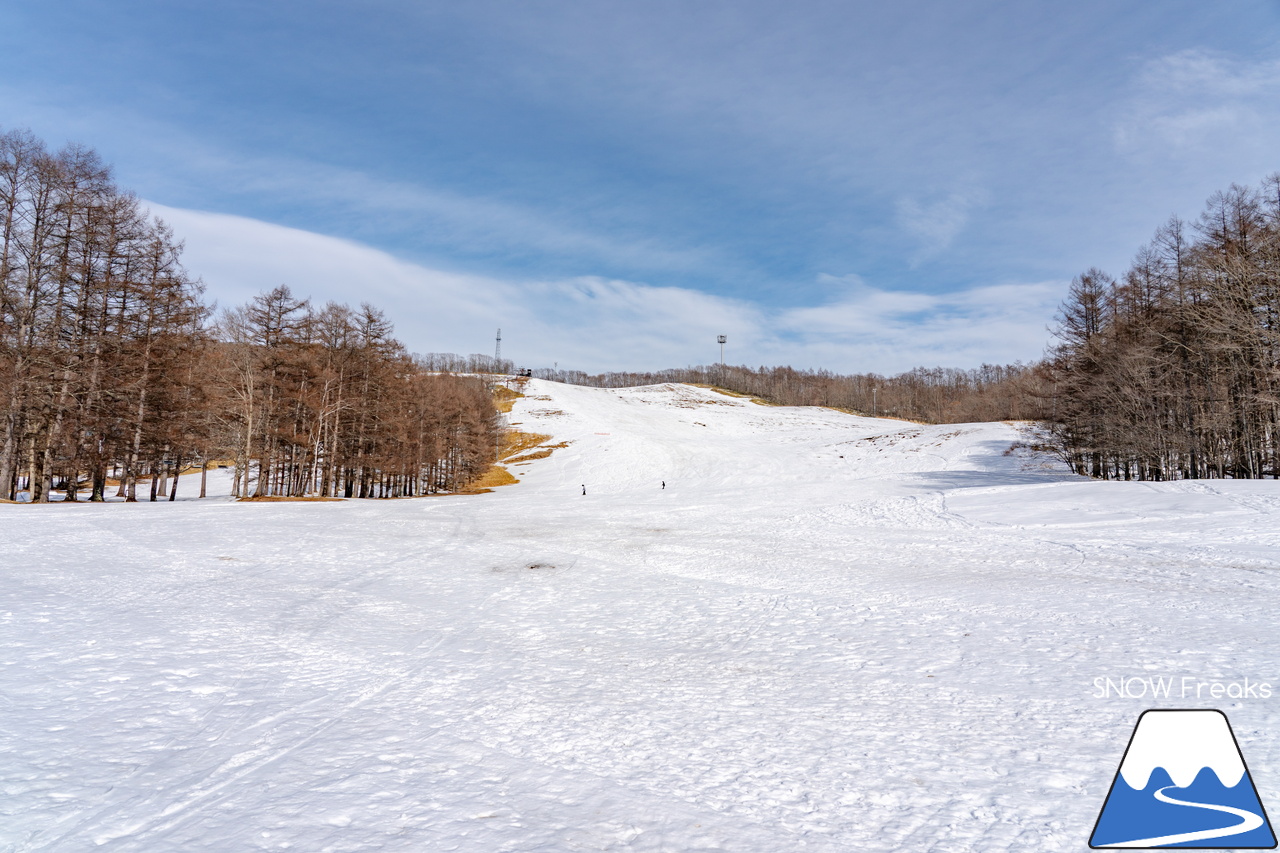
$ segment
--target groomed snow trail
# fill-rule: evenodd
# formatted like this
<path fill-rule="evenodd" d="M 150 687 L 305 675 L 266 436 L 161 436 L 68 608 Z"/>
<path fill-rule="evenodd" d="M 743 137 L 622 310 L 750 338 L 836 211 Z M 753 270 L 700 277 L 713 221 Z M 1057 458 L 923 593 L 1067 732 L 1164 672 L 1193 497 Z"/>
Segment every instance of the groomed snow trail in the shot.
<path fill-rule="evenodd" d="M 0 507 L 0 793 L 0 849 L 19 851 L 816 851 L 1083 851 L 1136 717 L 1146 707 L 1220 707 L 1229 714 L 1265 804 L 1280 795 L 1280 630 L 1280 488 L 1274 482 L 1100 483 L 1074 478 L 1037 453 L 1007 451 L 1021 436 L 1008 424 L 924 426 L 815 409 L 768 407 L 683 385 L 605 391 L 533 381 L 510 420 L 570 445 L 514 470 L 523 482 L 485 496 L 331 503 L 237 504 L 224 498 L 161 504 Z M 1272 682 L 1277 699 L 1096 699 L 1094 678 L 1144 675 Z"/>

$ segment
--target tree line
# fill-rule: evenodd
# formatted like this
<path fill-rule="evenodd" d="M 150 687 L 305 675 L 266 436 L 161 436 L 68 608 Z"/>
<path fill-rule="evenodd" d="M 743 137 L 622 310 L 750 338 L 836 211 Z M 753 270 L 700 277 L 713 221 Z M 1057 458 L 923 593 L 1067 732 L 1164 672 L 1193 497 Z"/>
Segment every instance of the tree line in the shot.
<path fill-rule="evenodd" d="M 53 152 L 27 131 L 0 133 L 0 498 L 47 502 L 56 490 L 67 500 L 104 500 L 109 491 L 134 502 L 149 481 L 149 497 L 174 499 L 179 471 L 221 460 L 234 466 L 234 493 L 240 496 L 303 496 L 392 497 L 454 491 L 486 471 L 494 456 L 499 418 L 486 385 L 480 379 L 442 374 L 407 354 L 384 316 L 366 303 L 357 310 L 333 303 L 317 309 L 283 286 L 219 315 L 203 299 L 203 285 L 181 265 L 182 243 L 130 193 L 115 186 L 110 170 L 92 150 L 75 145 Z"/>
<path fill-rule="evenodd" d="M 493 461 L 498 438 L 498 415 L 487 383 L 478 377 L 443 374 L 407 354 L 384 315 L 366 303 L 356 310 L 332 302 L 317 311 L 282 285 L 241 307 L 224 312 L 215 329 L 220 341 L 210 367 L 214 386 L 223 391 L 220 418 L 229 445 L 221 452 L 235 460 L 233 493 L 243 496 L 294 496 L 397 497 L 456 491 L 485 472 Z"/>
<path fill-rule="evenodd" d="M 1256 188 L 1238 186 L 1213 194 L 1199 218 L 1190 224 L 1174 217 L 1158 229 L 1150 243 L 1140 249 L 1128 271 L 1118 281 L 1095 267 L 1075 278 L 1059 314 L 1058 343 L 1045 363 L 1047 417 L 1063 455 L 1078 473 L 1109 479 L 1247 478 L 1280 477 L 1280 175 L 1272 175 Z"/>
<path fill-rule="evenodd" d="M 716 365 L 691 367 L 654 372 L 614 372 L 591 375 L 576 370 L 534 370 L 534 377 L 597 387 L 625 387 L 672 382 L 712 385 L 779 405 L 829 407 L 867 415 L 936 423 L 952 423 L 1025 419 L 1039 417 L 1041 398 L 1034 392 L 1041 380 L 1034 365 L 1007 365 L 984 365 L 975 369 L 919 368 L 890 377 L 872 373 L 845 375 L 823 370 L 800 370 L 788 366 L 751 368 L 746 366 Z"/>
<path fill-rule="evenodd" d="M 240 497 L 309 496 L 385 497 L 456 491 L 488 469 L 497 445 L 498 417 L 482 374 L 512 372 L 512 364 L 481 355 L 410 355 L 394 337 L 387 318 L 371 306 L 312 305 L 283 286 L 221 313 L 203 299 L 203 285 L 181 265 L 182 242 L 115 182 L 95 151 L 74 145 L 52 152 L 27 131 L 0 133 L 0 498 L 105 499 L 110 488 L 127 499 L 174 497 L 177 472 L 216 461 L 233 467 L 233 490 Z M 1169 219 L 1118 280 L 1095 268 L 1076 276 L 1059 314 L 1055 345 L 1041 364 L 985 365 L 976 369 L 920 368 L 893 376 L 768 367 L 709 365 L 653 372 L 533 371 L 539 378 L 604 388 L 679 381 L 714 386 L 781 405 L 821 405 L 864 414 L 938 423 L 1024 419 L 1044 421 L 1061 455 L 1082 475 L 1126 479 L 1280 476 L 1280 174 L 1255 187 L 1234 186 L 1213 196 L 1195 222 Z"/>

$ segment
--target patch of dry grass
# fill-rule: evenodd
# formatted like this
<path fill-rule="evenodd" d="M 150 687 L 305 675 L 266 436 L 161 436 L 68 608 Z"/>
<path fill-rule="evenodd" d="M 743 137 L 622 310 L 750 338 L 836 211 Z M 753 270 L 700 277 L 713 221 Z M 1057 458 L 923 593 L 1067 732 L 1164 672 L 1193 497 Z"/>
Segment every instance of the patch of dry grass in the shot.
<path fill-rule="evenodd" d="M 502 385 L 496 385 L 493 390 L 493 394 L 495 405 L 498 411 L 504 414 L 510 413 L 513 407 L 515 400 L 525 396 L 519 392 Z"/>
<path fill-rule="evenodd" d="M 499 457 L 502 464 L 494 464 L 481 477 L 462 489 L 457 493 L 467 495 L 488 493 L 499 487 L 520 482 L 505 466 L 516 464 L 526 464 L 534 460 L 548 457 L 556 449 L 568 446 L 569 442 L 541 446 L 552 437 L 544 434 L 507 430 L 502 435 Z"/>
<path fill-rule="evenodd" d="M 508 464 L 518 464 L 549 457 L 554 450 L 550 448 L 545 448 L 537 451 L 512 458 L 503 461 Z"/>
<path fill-rule="evenodd" d="M 549 435 L 509 430 L 503 433 L 499 456 L 500 460 L 506 460 L 510 458 L 532 450 L 550 439 Z"/>
<path fill-rule="evenodd" d="M 688 383 L 688 384 L 716 392 L 726 396 L 749 399 L 750 395 L 733 391 L 710 384 L 698 383 Z"/>
<path fill-rule="evenodd" d="M 480 477 L 464 488 L 459 490 L 458 494 L 471 495 L 488 493 L 501 486 L 515 484 L 519 482 L 503 465 L 494 464 Z"/>
<path fill-rule="evenodd" d="M 564 443 L 537 449 L 552 437 L 544 434 L 524 432 L 508 428 L 501 433 L 498 457 L 501 464 L 495 462 L 483 475 L 456 493 L 470 495 L 488 493 L 499 487 L 520 482 L 505 466 L 510 464 L 523 463 L 549 456 L 553 449 L 568 445 Z M 495 405 L 499 412 L 506 414 L 511 412 L 515 401 L 525 396 L 522 392 L 528 383 L 523 379 L 517 379 L 512 383 L 522 390 L 514 390 L 503 385 L 495 386 L 493 392 Z M 549 399 L 545 395 L 536 399 Z"/>
<path fill-rule="evenodd" d="M 697 387 L 704 388 L 729 397 L 741 399 L 745 399 L 755 404 L 765 406 L 781 406 L 782 404 L 776 403 L 763 398 L 757 397 L 723 388 L 718 386 L 700 383 L 687 383 Z"/>

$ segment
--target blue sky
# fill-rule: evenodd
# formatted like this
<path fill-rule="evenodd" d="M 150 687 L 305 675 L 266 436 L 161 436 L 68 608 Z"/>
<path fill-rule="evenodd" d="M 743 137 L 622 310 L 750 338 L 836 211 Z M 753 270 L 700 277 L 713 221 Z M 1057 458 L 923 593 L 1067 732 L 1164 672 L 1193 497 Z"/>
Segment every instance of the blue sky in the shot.
<path fill-rule="evenodd" d="M 1119 274 L 1133 253 L 1171 213 L 1193 219 L 1210 192 L 1280 170 L 1280 5 L 1275 2 L 798 2 L 173 2 L 0 2 L 0 127 L 28 127 L 55 146 L 73 139 L 99 149 L 118 175 L 188 240 L 187 263 L 223 305 L 283 282 L 318 300 L 372 301 L 390 314 L 414 351 L 490 351 L 494 327 L 503 326 L 504 352 L 523 362 L 596 370 L 677 366 L 716 359 L 715 334 L 728 333 L 730 361 L 889 372 L 920 364 L 962 366 L 1039 357 L 1055 307 L 1072 275 L 1095 263 Z"/>

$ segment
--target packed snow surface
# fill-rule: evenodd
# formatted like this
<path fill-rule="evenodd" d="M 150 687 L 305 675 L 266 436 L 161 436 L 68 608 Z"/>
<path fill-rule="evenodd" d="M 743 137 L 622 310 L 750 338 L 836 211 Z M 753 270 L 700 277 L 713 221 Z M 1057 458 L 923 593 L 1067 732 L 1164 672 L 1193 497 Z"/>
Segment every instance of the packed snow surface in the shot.
<path fill-rule="evenodd" d="M 1264 803 L 1280 810 L 1280 485 L 1274 482 L 1097 483 L 1070 475 L 1008 424 L 925 426 L 816 409 L 769 407 L 686 385 L 604 390 L 532 381 L 509 420 L 569 445 L 514 469 L 523 482 L 480 496 L 322 503 L 237 503 L 224 496 L 195 501 L 196 482 L 185 477 L 176 503 L 0 507 L 0 849 L 16 851 L 828 851 L 1081 851 L 1085 845 L 1139 714 L 1147 707 L 1221 708 L 1228 714 Z M 1176 686 L 1167 698 L 1144 692 L 1161 678 Z M 210 479 L 226 495 L 227 471 Z"/>

